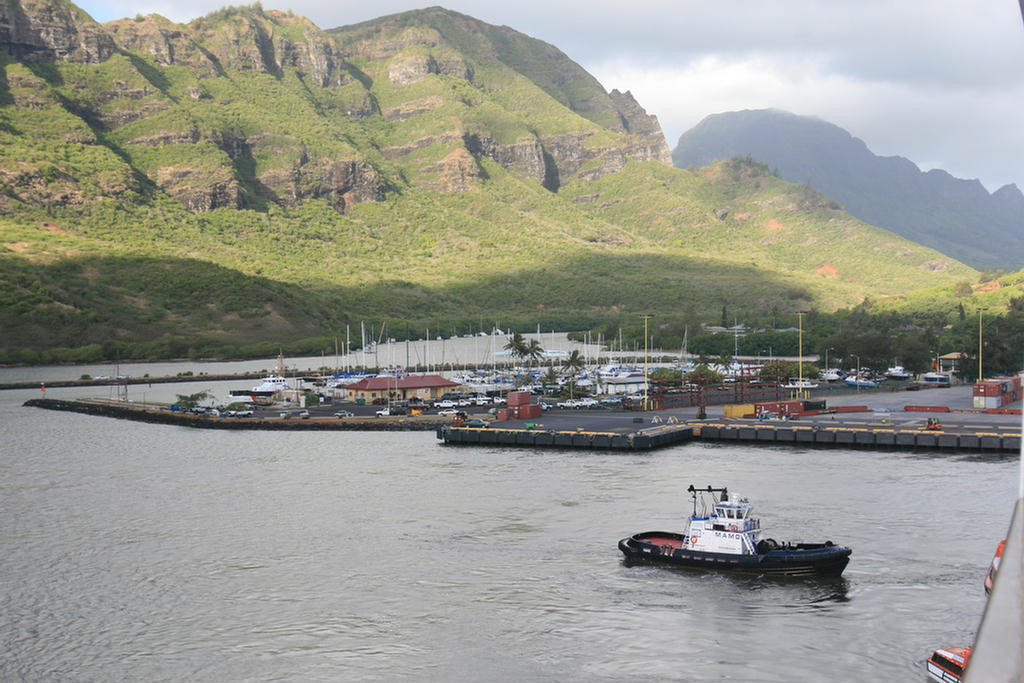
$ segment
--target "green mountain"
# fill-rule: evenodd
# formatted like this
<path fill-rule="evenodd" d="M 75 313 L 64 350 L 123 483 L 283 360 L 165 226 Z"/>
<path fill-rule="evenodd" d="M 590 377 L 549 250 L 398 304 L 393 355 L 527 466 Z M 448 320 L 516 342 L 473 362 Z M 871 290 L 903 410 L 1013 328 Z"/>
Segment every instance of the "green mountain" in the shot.
<path fill-rule="evenodd" d="M 672 156 L 676 167 L 703 166 L 718 160 L 747 155 L 771 166 L 781 177 L 794 182 L 806 182 L 839 201 L 852 215 L 979 268 L 1007 268 L 1016 270 L 1024 266 L 1024 194 L 1014 185 L 1007 185 L 990 194 L 977 180 L 960 180 L 941 170 L 920 171 L 914 163 L 902 157 L 883 157 L 873 154 L 864 143 L 839 127 L 816 118 L 800 116 L 778 110 L 748 110 L 711 115 L 681 136 Z"/>
<path fill-rule="evenodd" d="M 973 269 L 853 218 L 813 189 L 781 181 L 758 164 L 736 159 L 693 172 L 673 168 L 660 125 L 626 93 L 608 91 L 551 44 L 438 7 L 324 31 L 303 17 L 259 7 L 227 8 L 181 25 L 153 15 L 98 24 L 66 0 L 6 0 L 0 4 L 0 349 L 121 346 L 148 355 L 243 352 L 253 344 L 331 335 L 360 320 L 386 320 L 396 335 L 429 327 L 467 331 L 482 325 L 584 327 L 596 321 L 651 312 L 672 316 L 686 309 L 715 318 L 725 303 L 736 314 L 833 308 L 976 277 Z"/>

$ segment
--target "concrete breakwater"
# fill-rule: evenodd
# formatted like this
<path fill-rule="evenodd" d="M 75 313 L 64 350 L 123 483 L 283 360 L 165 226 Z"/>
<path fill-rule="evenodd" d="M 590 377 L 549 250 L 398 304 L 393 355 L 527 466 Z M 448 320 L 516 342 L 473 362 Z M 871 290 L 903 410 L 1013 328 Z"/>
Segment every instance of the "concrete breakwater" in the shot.
<path fill-rule="evenodd" d="M 25 406 L 159 424 L 165 424 L 207 429 L 305 431 L 433 431 L 450 420 L 434 417 L 348 418 L 328 418 L 304 419 L 214 417 L 120 402 L 100 400 L 64 400 L 39 398 L 26 401 Z"/>
<path fill-rule="evenodd" d="M 711 441 L 753 442 L 764 444 L 788 444 L 817 447 L 839 446 L 884 449 L 923 449 L 949 451 L 1019 451 L 1021 438 L 1019 434 L 997 432 L 965 431 L 953 432 L 873 427 L 836 426 L 709 423 L 689 423 L 628 432 L 570 430 L 528 429 L 493 425 L 486 428 L 440 427 L 436 436 L 447 444 L 464 444 L 586 449 L 647 450 L 696 439 Z"/>
<path fill-rule="evenodd" d="M 990 431 L 905 429 L 876 426 L 824 425 L 704 423 L 695 428 L 697 437 L 707 440 L 797 444 L 803 445 L 883 448 L 976 451 L 1020 451 L 1021 435 L 997 430 Z"/>
<path fill-rule="evenodd" d="M 529 429 L 497 426 L 493 424 L 489 427 L 477 428 L 445 425 L 437 430 L 437 437 L 447 444 L 473 444 L 521 446 L 543 448 L 609 449 L 616 450 L 649 450 L 687 441 L 693 438 L 693 428 L 686 425 L 670 425 L 638 430 L 634 432 L 606 431 Z"/>
<path fill-rule="evenodd" d="M 840 420 L 803 424 L 792 421 L 702 420 L 668 418 L 667 422 L 649 423 L 635 414 L 617 413 L 548 415 L 541 424 L 513 420 L 492 422 L 480 428 L 453 424 L 453 418 L 437 416 L 358 417 L 354 418 L 316 417 L 283 419 L 277 416 L 237 417 L 215 417 L 103 399 L 67 400 L 38 398 L 27 401 L 24 406 L 145 422 L 208 429 L 303 431 L 436 431 L 437 438 L 448 444 L 580 449 L 649 450 L 695 440 L 797 445 L 804 447 L 841 447 L 958 452 L 1018 452 L 1021 445 L 1021 430 L 1003 425 L 945 425 L 939 429 Z"/>

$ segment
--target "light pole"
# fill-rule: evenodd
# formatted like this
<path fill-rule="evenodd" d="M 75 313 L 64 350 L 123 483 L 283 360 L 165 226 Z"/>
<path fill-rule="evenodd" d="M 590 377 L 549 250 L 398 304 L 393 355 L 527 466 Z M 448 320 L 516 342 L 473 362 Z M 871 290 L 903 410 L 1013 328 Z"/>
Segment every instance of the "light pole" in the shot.
<path fill-rule="evenodd" d="M 982 362 L 983 346 L 982 342 L 983 336 L 983 329 L 982 325 L 983 317 L 983 313 L 988 307 L 979 307 L 979 344 L 978 348 L 979 352 L 978 357 L 978 382 L 981 382 L 983 377 L 983 366 Z"/>
<path fill-rule="evenodd" d="M 643 410 L 648 411 L 649 391 L 648 366 L 648 321 L 652 316 L 649 314 L 645 314 L 641 316 L 644 322 L 644 389 Z"/>
<path fill-rule="evenodd" d="M 798 385 L 802 393 L 803 386 L 802 363 L 803 352 L 802 351 L 802 313 L 798 313 L 798 358 Z"/>
<path fill-rule="evenodd" d="M 860 392 L 859 391 L 861 382 L 860 373 L 860 357 L 854 353 L 850 355 L 854 355 L 857 360 L 857 371 L 855 377 L 856 391 Z"/>

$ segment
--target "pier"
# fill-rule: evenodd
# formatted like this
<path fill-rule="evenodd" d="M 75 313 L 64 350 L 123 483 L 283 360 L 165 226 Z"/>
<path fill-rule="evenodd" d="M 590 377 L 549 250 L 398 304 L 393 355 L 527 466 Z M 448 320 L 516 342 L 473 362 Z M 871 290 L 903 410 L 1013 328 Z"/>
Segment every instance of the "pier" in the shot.
<path fill-rule="evenodd" d="M 307 419 L 292 418 L 282 419 L 277 411 L 269 411 L 258 417 L 214 417 L 181 411 L 172 411 L 164 407 L 142 405 L 102 399 L 69 400 L 49 399 L 32 399 L 25 402 L 24 406 L 150 423 L 172 425 L 203 429 L 237 430 L 310 431 L 434 431 L 451 420 L 435 416 L 393 417 L 386 418 L 360 417 L 339 419 L 332 416 L 323 416 Z"/>
<path fill-rule="evenodd" d="M 171 410 L 169 406 L 146 405 L 106 399 L 65 400 L 40 398 L 25 402 L 26 406 L 144 422 L 207 429 L 310 431 L 433 431 L 444 444 L 535 448 L 645 451 L 695 441 L 798 446 L 985 453 L 1019 452 L 1021 445 L 1021 420 L 1018 409 L 973 410 L 966 407 L 964 387 L 930 391 L 935 401 L 923 406 L 919 399 L 911 406 L 898 394 L 871 396 L 872 407 L 863 405 L 864 396 L 849 397 L 850 405 L 837 405 L 813 415 L 806 414 L 796 419 L 758 419 L 726 417 L 727 407 L 714 407 L 715 414 L 697 420 L 697 408 L 642 412 L 603 410 L 551 410 L 534 419 L 489 420 L 485 414 L 483 425 L 468 426 L 460 418 L 430 414 L 414 416 L 373 417 L 373 406 L 359 406 L 362 416 L 337 418 L 332 406 L 311 408 L 308 419 L 296 418 L 294 411 L 262 409 L 253 417 L 214 417 Z"/>
<path fill-rule="evenodd" d="M 728 423 L 708 422 L 695 427 L 695 435 L 703 440 L 793 444 L 812 446 L 829 446 L 912 449 L 929 449 L 971 451 L 1020 451 L 1021 433 L 989 428 L 983 430 L 958 428 L 954 430 L 905 429 L 875 425 L 856 426 L 852 424 L 821 425 Z"/>
<path fill-rule="evenodd" d="M 1019 452 L 1021 443 L 1020 430 L 991 427 L 932 430 L 921 428 L 898 428 L 881 424 L 860 424 L 856 422 L 839 422 L 827 425 L 786 422 L 767 423 L 748 421 L 723 422 L 715 421 L 694 421 L 655 425 L 633 431 L 603 431 L 596 427 L 569 429 L 564 423 L 565 418 L 560 415 L 558 419 L 531 426 L 495 423 L 488 427 L 443 426 L 437 430 L 437 437 L 447 444 L 463 444 L 585 449 L 649 450 L 694 440 L 825 447 L 834 446 L 855 448 L 960 451 Z"/>
<path fill-rule="evenodd" d="M 618 450 L 649 450 L 688 441 L 694 437 L 694 428 L 688 425 L 676 424 L 659 426 L 630 432 L 614 431 L 594 431 L 581 429 L 567 430 L 505 427 L 496 425 L 485 427 L 443 426 L 437 430 L 437 436 L 447 444 L 477 444 L 518 446 L 541 448 L 607 449 Z"/>

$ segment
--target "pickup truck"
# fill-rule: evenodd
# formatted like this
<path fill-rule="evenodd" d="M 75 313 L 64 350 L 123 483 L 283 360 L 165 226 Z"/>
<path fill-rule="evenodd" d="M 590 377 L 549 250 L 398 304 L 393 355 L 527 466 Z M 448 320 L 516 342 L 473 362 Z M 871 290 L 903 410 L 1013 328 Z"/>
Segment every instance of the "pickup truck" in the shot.
<path fill-rule="evenodd" d="M 378 417 L 392 416 L 399 415 L 405 415 L 408 413 L 404 407 L 393 406 L 389 408 L 387 407 L 376 411 L 375 414 Z"/>

